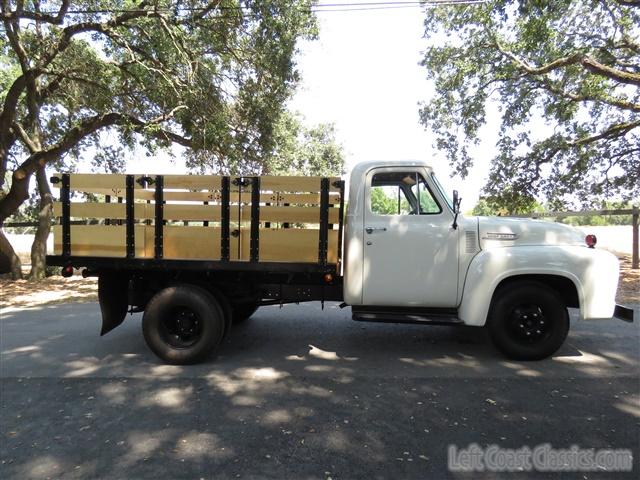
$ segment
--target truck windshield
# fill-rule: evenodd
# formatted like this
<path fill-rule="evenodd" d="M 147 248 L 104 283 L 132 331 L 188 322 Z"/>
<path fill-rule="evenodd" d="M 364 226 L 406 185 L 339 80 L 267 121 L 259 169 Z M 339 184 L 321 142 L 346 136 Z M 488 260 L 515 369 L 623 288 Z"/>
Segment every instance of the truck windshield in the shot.
<path fill-rule="evenodd" d="M 437 178 L 434 172 L 431 175 L 434 183 L 439 191 L 441 195 L 445 200 L 451 210 L 453 210 L 453 203 L 451 198 L 447 192 L 443 187 Z"/>

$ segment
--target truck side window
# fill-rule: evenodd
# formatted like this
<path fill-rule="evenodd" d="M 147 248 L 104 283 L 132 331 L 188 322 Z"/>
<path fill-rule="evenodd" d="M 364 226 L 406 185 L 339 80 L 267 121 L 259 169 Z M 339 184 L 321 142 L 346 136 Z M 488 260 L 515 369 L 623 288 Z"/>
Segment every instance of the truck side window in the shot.
<path fill-rule="evenodd" d="M 424 179 L 420 179 L 418 183 L 411 188 L 413 194 L 418 200 L 420 207 L 420 214 L 436 214 L 441 212 L 440 207 L 436 201 L 425 183 Z"/>
<path fill-rule="evenodd" d="M 431 193 L 423 177 L 418 172 L 405 171 L 401 172 L 387 172 L 374 174 L 370 188 L 370 207 L 372 213 L 380 215 L 400 215 L 433 214 L 441 213 L 441 209 Z"/>

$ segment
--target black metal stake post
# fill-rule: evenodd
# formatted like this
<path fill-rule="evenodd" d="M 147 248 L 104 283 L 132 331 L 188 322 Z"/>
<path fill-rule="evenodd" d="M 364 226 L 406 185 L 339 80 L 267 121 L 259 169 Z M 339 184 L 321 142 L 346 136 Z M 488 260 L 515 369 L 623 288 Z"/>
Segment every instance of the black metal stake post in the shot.
<path fill-rule="evenodd" d="M 123 220 L 121 218 L 116 220 L 116 224 L 120 226 L 123 225 Z M 117 201 L 117 203 L 121 204 L 123 200 L 124 199 L 120 196 L 118 196 Z"/>
<path fill-rule="evenodd" d="M 109 195 L 105 195 L 105 203 L 107 204 L 111 203 L 111 196 Z M 104 222 L 106 226 L 111 224 L 111 220 L 110 218 L 106 218 Z"/>
<path fill-rule="evenodd" d="M 243 188 L 245 184 L 244 179 L 241 177 L 235 179 L 234 184 L 238 186 L 238 225 L 237 229 L 231 234 L 238 239 L 237 246 L 237 257 L 239 261 L 242 257 L 242 249 L 241 251 L 242 243 L 241 233 L 242 227 L 242 198 Z"/>
<path fill-rule="evenodd" d="M 164 222 L 163 211 L 164 207 L 163 192 L 163 183 L 164 177 L 161 175 L 157 175 L 155 181 L 155 208 L 154 231 L 154 259 L 163 259 L 163 238 Z"/>
<path fill-rule="evenodd" d="M 126 175 L 126 205 L 125 209 L 126 215 L 126 258 L 135 258 L 135 242 L 134 219 L 135 221 L 134 212 L 134 179 L 133 175 Z"/>
<path fill-rule="evenodd" d="M 61 189 L 62 216 L 61 220 L 62 228 L 62 256 L 67 257 L 71 256 L 71 241 L 70 208 L 70 174 L 62 174 Z"/>
<path fill-rule="evenodd" d="M 640 211 L 639 207 L 635 206 L 632 210 L 632 269 L 640 269 L 639 252 L 639 235 Z"/>
<path fill-rule="evenodd" d="M 335 186 L 339 188 L 340 199 L 339 212 L 338 236 L 337 255 L 337 260 L 340 264 L 342 260 L 342 237 L 343 233 L 344 211 L 344 205 L 345 201 L 344 197 L 345 191 L 345 180 L 339 180 Z"/>
<path fill-rule="evenodd" d="M 320 211 L 319 242 L 319 250 L 318 261 L 320 265 L 327 265 L 328 229 L 329 205 L 329 192 L 330 182 L 329 178 L 322 178 L 321 181 L 320 204 Z"/>
<path fill-rule="evenodd" d="M 221 261 L 229 261 L 230 257 L 230 177 L 225 176 L 222 177 L 221 208 Z"/>
<path fill-rule="evenodd" d="M 260 177 L 252 177 L 251 184 L 251 213 L 250 236 L 250 262 L 259 262 L 259 226 L 260 218 L 259 220 L 260 200 Z"/>

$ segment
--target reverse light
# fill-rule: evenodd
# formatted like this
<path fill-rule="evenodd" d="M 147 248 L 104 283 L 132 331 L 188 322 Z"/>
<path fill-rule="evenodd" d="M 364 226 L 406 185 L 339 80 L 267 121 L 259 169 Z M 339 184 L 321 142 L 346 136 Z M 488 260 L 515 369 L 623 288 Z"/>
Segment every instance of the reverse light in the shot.
<path fill-rule="evenodd" d="M 586 245 L 590 248 L 594 248 L 595 247 L 597 243 L 597 239 L 596 235 L 592 234 L 590 234 L 585 237 L 585 241 Z"/>

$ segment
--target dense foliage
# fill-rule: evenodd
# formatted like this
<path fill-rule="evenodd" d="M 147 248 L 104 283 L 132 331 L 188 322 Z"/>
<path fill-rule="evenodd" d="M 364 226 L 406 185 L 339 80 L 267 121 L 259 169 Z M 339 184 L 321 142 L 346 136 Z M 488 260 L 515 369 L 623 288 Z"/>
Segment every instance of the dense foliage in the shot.
<path fill-rule="evenodd" d="M 231 169 L 243 162 L 258 163 L 275 148 L 275 127 L 298 80 L 294 59 L 298 39 L 315 37 L 316 28 L 310 0 L 272 0 L 268 2 L 249 0 L 53 0 L 1 0 L 0 73 L 0 185 L 4 193 L 0 198 L 0 224 L 28 198 L 30 178 L 36 175 L 44 213 L 50 204 L 45 167 L 89 148 L 101 145 L 107 131 L 110 143 L 131 148 L 138 145 L 150 151 L 177 143 L 194 150 L 207 150 L 219 164 Z M 0 230 L 0 263 L 12 262 L 13 273 L 19 275 L 14 253 Z M 11 185 L 3 185 L 6 171 L 12 171 Z"/>
<path fill-rule="evenodd" d="M 231 165 L 221 164 L 213 152 L 202 150 L 189 152 L 187 158 L 187 167 L 192 171 L 203 173 L 226 174 L 300 175 L 323 176 L 338 176 L 344 173 L 345 154 L 342 146 L 337 140 L 334 126 L 330 124 L 320 124 L 312 126 L 306 126 L 301 115 L 284 112 L 274 124 L 273 137 L 273 145 L 269 153 L 257 161 L 248 161 L 238 162 Z"/>
<path fill-rule="evenodd" d="M 519 209 L 532 204 L 534 199 L 545 199 L 555 208 L 571 203 L 594 205 L 607 198 L 631 199 L 640 195 L 640 0 L 581 0 L 535 1 L 505 0 L 462 6 L 450 6 L 428 9 L 425 24 L 429 44 L 423 62 L 436 87 L 436 96 L 421 109 L 421 122 L 435 134 L 436 146 L 445 153 L 457 173 L 465 177 L 473 163 L 471 152 L 479 143 L 488 123 L 499 125 L 499 136 L 485 193 L 508 210 Z"/>

